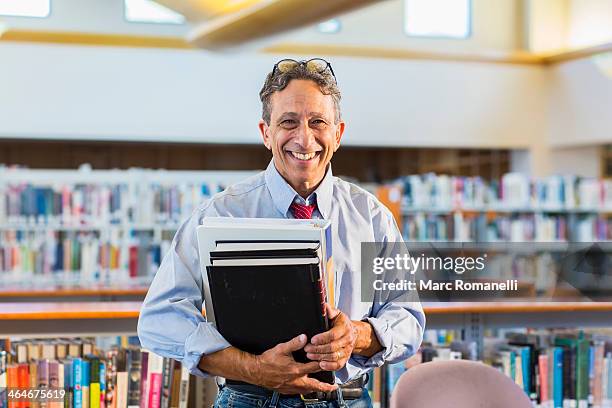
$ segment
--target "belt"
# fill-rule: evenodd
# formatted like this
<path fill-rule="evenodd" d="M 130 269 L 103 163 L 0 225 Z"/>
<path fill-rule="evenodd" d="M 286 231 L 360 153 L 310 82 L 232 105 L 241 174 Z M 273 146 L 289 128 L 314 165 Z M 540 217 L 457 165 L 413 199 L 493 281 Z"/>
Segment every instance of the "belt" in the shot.
<path fill-rule="evenodd" d="M 343 399 L 348 400 L 358 399 L 362 396 L 363 388 L 367 383 L 369 375 L 365 374 L 364 375 L 340 385 L 338 389 L 330 392 L 315 391 L 307 394 L 281 395 L 281 397 L 287 397 L 300 398 L 306 402 L 327 401 L 333 401 L 338 399 L 337 391 L 341 391 Z M 232 390 L 266 397 L 272 397 L 273 391 L 269 389 L 255 385 L 227 379 L 226 386 Z"/>

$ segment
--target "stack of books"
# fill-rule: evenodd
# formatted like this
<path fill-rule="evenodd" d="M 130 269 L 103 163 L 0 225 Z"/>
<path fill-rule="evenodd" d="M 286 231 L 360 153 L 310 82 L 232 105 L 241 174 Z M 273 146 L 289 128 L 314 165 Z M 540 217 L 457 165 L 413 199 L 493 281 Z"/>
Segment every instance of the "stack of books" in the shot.
<path fill-rule="evenodd" d="M 218 330 L 230 344 L 250 353 L 260 354 L 303 333 L 308 339 L 329 329 L 325 303 L 334 304 L 332 284 L 334 278 L 327 261 L 331 258 L 331 251 L 328 245 L 329 222 L 322 220 L 302 220 L 219 218 L 206 218 L 198 231 L 201 263 L 205 264 L 205 295 L 207 303 L 207 318 L 215 323 Z M 311 376 L 333 384 L 334 377 L 332 372 L 320 372 Z M 304 351 L 294 352 L 294 358 L 299 362 L 308 362 Z"/>

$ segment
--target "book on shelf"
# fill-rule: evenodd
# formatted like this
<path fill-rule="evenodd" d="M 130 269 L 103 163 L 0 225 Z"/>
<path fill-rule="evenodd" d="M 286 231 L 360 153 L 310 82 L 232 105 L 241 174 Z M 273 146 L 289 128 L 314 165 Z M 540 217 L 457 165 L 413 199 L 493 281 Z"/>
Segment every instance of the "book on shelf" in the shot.
<path fill-rule="evenodd" d="M 573 210 L 604 211 L 612 208 L 612 180 L 583 177 L 555 175 L 541 178 L 533 178 L 521 173 L 507 173 L 498 180 L 486 181 L 479 177 L 450 176 L 429 174 L 404 176 L 399 179 L 404 191 L 404 208 L 439 210 L 463 209 L 468 210 L 503 210 L 512 209 L 532 211 L 542 210 L 547 211 Z"/>
<path fill-rule="evenodd" d="M 35 352 L 39 345 L 59 346 L 59 341 L 51 339 L 25 339 L 10 343 L 9 348 L 0 350 L 0 408 L 126 408 L 130 406 L 152 408 L 187 408 L 187 403 L 191 398 L 195 403 L 194 408 L 203 408 L 213 400 L 216 394 L 216 390 L 211 394 L 211 386 L 202 380 L 196 382 L 180 362 L 159 356 L 147 350 L 141 350 L 138 346 L 130 345 L 126 348 L 116 344 L 108 350 L 101 350 L 93 344 L 93 339 L 71 339 L 70 341 L 81 345 L 79 356 L 68 356 L 62 359 L 46 359 Z M 65 396 L 60 399 L 43 400 L 10 398 L 9 393 L 18 389 L 63 390 Z M 87 345 L 94 346 L 91 354 L 83 354 L 82 349 L 89 351 Z M 207 395 L 202 395 L 204 387 L 208 389 Z M 197 392 L 198 396 L 189 395 Z"/>
<path fill-rule="evenodd" d="M 121 181 L 109 176 L 106 182 L 74 182 L 58 180 L 15 182 L 8 180 L 0 186 L 0 193 L 7 198 L 0 201 L 0 225 L 27 226 L 41 225 L 54 226 L 96 226 L 136 224 L 145 225 L 172 225 L 187 217 L 204 200 L 224 188 L 223 183 L 197 182 L 185 182 L 178 174 L 175 181 L 162 183 L 153 180 Z"/>
<path fill-rule="evenodd" d="M 34 286 L 33 278 L 40 287 L 57 286 L 70 286 L 115 285 L 122 283 L 131 283 L 148 284 L 159 266 L 163 254 L 167 252 L 170 246 L 170 239 L 156 240 L 147 232 L 132 232 L 128 241 L 122 240 L 117 231 L 102 232 L 50 231 L 0 231 L 0 287 L 21 286 L 27 282 Z"/>
<path fill-rule="evenodd" d="M 480 361 L 493 366 L 512 379 L 532 401 L 535 407 L 546 408 L 582 407 L 594 407 L 603 408 L 612 405 L 612 337 L 601 333 L 586 333 L 580 330 L 541 330 L 524 332 L 506 332 L 503 338 L 485 338 L 485 347 Z M 436 338 L 435 332 L 448 332 L 431 330 L 426 335 L 424 341 L 417 354 L 405 362 L 387 365 L 385 386 L 386 392 L 390 394 L 401 375 L 413 365 L 438 360 L 466 359 L 477 360 L 474 342 L 457 340 L 451 338 Z"/>
<path fill-rule="evenodd" d="M 329 330 L 329 325 L 325 305 L 327 292 L 325 260 L 326 232 L 330 227 L 327 221 L 284 220 L 275 229 L 276 220 L 232 219 L 231 227 L 214 219 L 205 219 L 203 225 L 197 229 L 202 262 L 206 263 L 206 281 L 212 309 L 207 309 L 207 315 L 227 341 L 242 350 L 255 354 L 260 354 L 280 343 L 286 342 L 300 334 L 305 334 L 309 339 L 317 334 Z M 320 372 L 309 375 L 322 381 L 334 383 L 333 372 Z M 304 351 L 298 351 L 293 354 L 297 362 L 308 362 Z M 225 226 L 222 234 L 219 230 L 221 225 Z M 260 316 L 269 316 L 263 320 Z"/>

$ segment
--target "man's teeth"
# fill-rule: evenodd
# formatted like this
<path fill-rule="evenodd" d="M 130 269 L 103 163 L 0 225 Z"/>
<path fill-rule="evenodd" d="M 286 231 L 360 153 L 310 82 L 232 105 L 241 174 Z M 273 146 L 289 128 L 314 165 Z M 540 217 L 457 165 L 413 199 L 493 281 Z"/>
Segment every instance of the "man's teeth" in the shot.
<path fill-rule="evenodd" d="M 291 152 L 294 157 L 301 160 L 309 160 L 315 157 L 316 153 L 317 152 L 313 152 L 306 154 L 299 153 L 295 152 Z"/>

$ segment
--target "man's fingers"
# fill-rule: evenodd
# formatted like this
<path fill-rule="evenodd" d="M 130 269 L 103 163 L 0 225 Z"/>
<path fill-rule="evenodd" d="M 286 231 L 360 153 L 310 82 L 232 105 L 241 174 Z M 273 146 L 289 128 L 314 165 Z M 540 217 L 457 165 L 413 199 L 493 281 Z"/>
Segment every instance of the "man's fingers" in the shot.
<path fill-rule="evenodd" d="M 338 370 L 342 368 L 346 365 L 346 362 L 347 361 L 344 360 L 340 361 L 333 362 L 327 361 L 321 361 L 320 364 L 321 369 L 325 371 L 334 371 Z"/>
<path fill-rule="evenodd" d="M 318 361 L 323 361 L 334 362 L 339 361 L 347 357 L 346 353 L 342 350 L 338 350 L 333 352 L 327 353 L 307 353 L 307 357 L 311 360 Z"/>
<path fill-rule="evenodd" d="M 333 328 L 325 332 L 317 334 L 311 338 L 311 344 L 316 345 L 321 345 L 325 344 L 330 343 L 341 338 L 349 332 L 342 326 L 334 326 Z"/>
<path fill-rule="evenodd" d="M 306 334 L 302 334 L 298 336 L 285 343 L 281 343 L 276 346 L 285 354 L 289 354 L 294 351 L 302 349 L 306 345 L 307 339 Z"/>
<path fill-rule="evenodd" d="M 336 351 L 340 350 L 346 347 L 350 344 L 350 339 L 346 336 L 327 344 L 319 345 L 308 344 L 304 347 L 304 351 L 310 354 L 323 354 L 332 353 Z"/>
<path fill-rule="evenodd" d="M 297 370 L 297 374 L 304 375 L 321 371 L 320 365 L 316 360 L 312 362 L 301 364 L 297 364 L 298 368 Z"/>
<path fill-rule="evenodd" d="M 311 391 L 319 391 L 328 392 L 333 391 L 337 389 L 337 384 L 330 384 L 324 383 L 313 378 L 305 377 L 302 384 L 304 388 L 306 388 Z"/>
<path fill-rule="evenodd" d="M 307 348 L 305 346 L 304 350 L 309 354 L 324 354 L 333 353 L 337 351 L 342 350 L 350 345 L 350 343 L 347 339 L 343 338 L 334 342 L 319 346 L 308 345 Z"/>
<path fill-rule="evenodd" d="M 325 304 L 326 308 L 327 315 L 329 319 L 334 319 L 340 312 L 340 310 L 339 309 L 335 309 L 331 304 L 327 303 Z"/>

